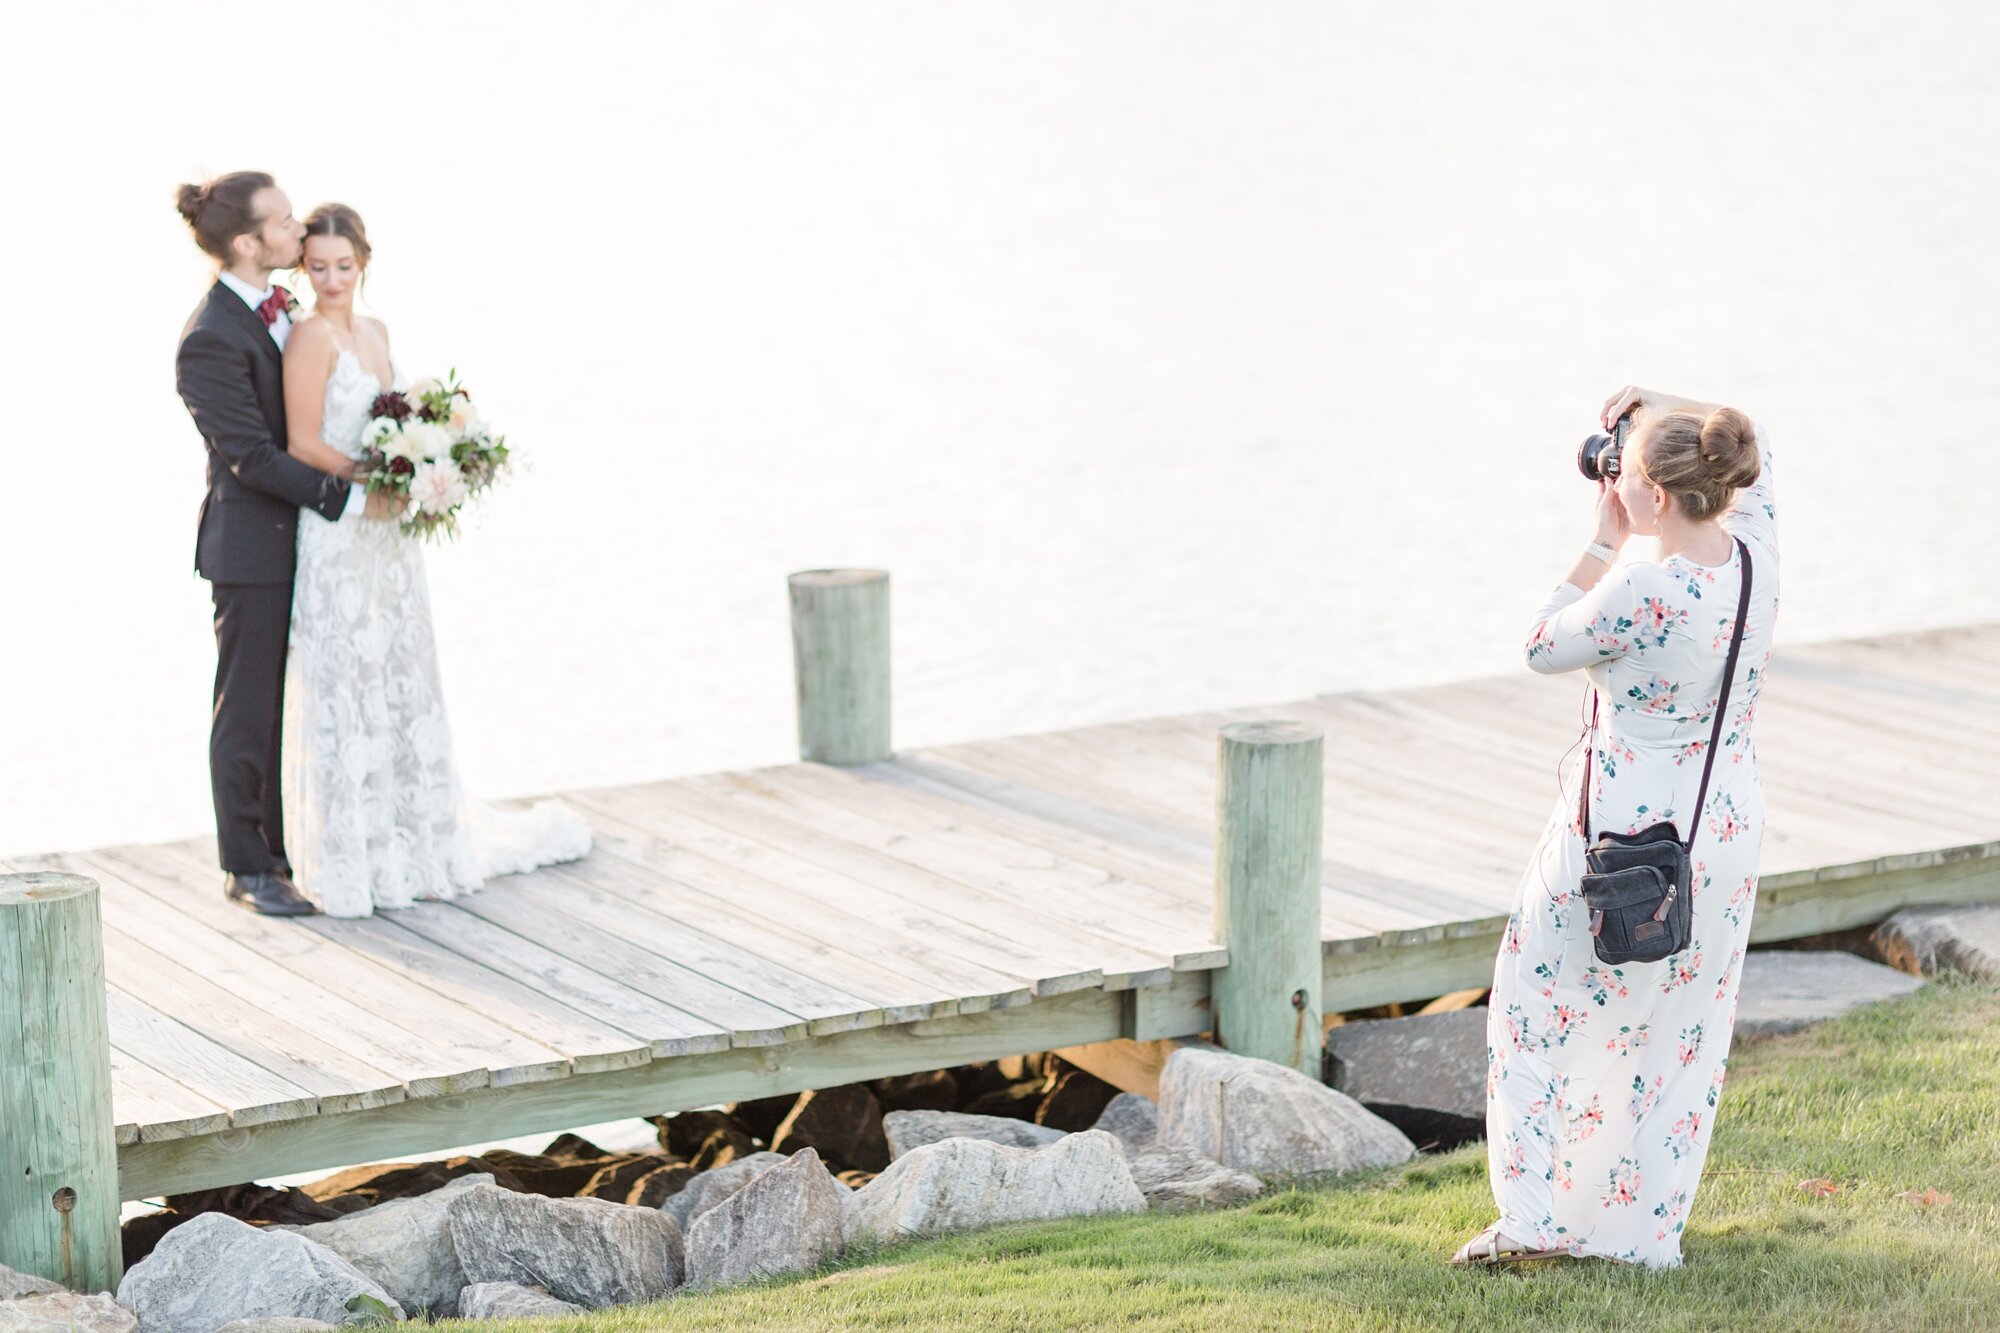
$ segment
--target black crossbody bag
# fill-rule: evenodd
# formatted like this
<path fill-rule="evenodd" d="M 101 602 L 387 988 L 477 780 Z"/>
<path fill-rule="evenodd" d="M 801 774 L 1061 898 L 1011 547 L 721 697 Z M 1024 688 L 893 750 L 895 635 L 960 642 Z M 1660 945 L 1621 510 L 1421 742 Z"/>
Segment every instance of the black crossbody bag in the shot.
<path fill-rule="evenodd" d="M 1590 770 L 1595 761 L 1595 708 L 1582 785 L 1581 822 L 1588 870 L 1580 879 L 1598 959 L 1608 964 L 1660 961 L 1689 947 L 1692 917 L 1691 846 L 1699 829 L 1745 627 L 1752 586 L 1752 563 L 1748 547 L 1736 538 L 1742 561 L 1741 592 L 1699 791 L 1687 839 L 1681 839 L 1673 822 L 1663 821 L 1632 835 L 1602 832 L 1593 844 L 1590 837 Z"/>

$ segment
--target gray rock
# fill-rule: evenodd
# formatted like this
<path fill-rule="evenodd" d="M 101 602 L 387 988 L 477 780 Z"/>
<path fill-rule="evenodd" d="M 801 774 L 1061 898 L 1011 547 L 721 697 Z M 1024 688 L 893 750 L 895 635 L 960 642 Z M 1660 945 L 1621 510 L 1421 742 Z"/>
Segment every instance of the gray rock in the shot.
<path fill-rule="evenodd" d="M 1183 1047 L 1171 1053 L 1160 1075 L 1159 1144 L 1186 1148 L 1222 1164 L 1265 1176 L 1348 1171 L 1406 1161 L 1416 1150 L 1405 1134 L 1346 1095 L 1288 1067 L 1208 1047 Z"/>
<path fill-rule="evenodd" d="M 1153 1144 L 1129 1158 L 1133 1178 L 1153 1211 L 1176 1212 L 1229 1206 L 1257 1196 L 1264 1187 L 1260 1179 L 1251 1173 L 1224 1166 L 1186 1148 Z"/>
<path fill-rule="evenodd" d="M 449 1201 L 447 1215 L 452 1241 L 469 1284 L 499 1282 L 542 1286 L 558 1298 L 592 1309 L 655 1301 L 667 1297 L 683 1278 L 683 1246 L 679 1228 L 661 1211 L 588 1198 L 553 1199 L 487 1185 L 466 1190 Z"/>
<path fill-rule="evenodd" d="M 359 1296 L 381 1301 L 399 1321 L 405 1314 L 384 1289 L 336 1253 L 297 1234 L 253 1227 L 225 1214 L 211 1211 L 192 1218 L 168 1231 L 150 1255 L 127 1272 L 118 1290 L 117 1302 L 137 1316 L 141 1333 L 207 1333 L 237 1319 L 282 1316 L 316 1319 L 337 1324 L 347 1316 L 349 1301 Z"/>
<path fill-rule="evenodd" d="M 726 1285 L 811 1269 L 843 1253 L 846 1206 L 853 1192 L 833 1177 L 813 1148 L 805 1148 L 762 1174 L 696 1218 L 686 1240 L 688 1283 L 709 1286 Z"/>
<path fill-rule="evenodd" d="M 915 1148 L 955 1137 L 978 1139 L 1026 1149 L 1045 1147 L 1063 1137 L 1064 1132 L 1014 1118 L 961 1112 L 912 1110 L 892 1112 L 882 1118 L 892 1160 Z"/>
<path fill-rule="evenodd" d="M 1925 984 L 1921 978 L 1839 951 L 1752 950 L 1744 956 L 1735 1030 L 1737 1037 L 1753 1037 L 1789 1031 L 1868 1005 L 1912 992 Z"/>
<path fill-rule="evenodd" d="M 316 1333 L 320 1330 L 333 1330 L 339 1326 L 318 1320 L 286 1317 L 258 1318 L 232 1321 L 214 1333 Z"/>
<path fill-rule="evenodd" d="M 584 1313 L 586 1308 L 551 1296 L 545 1288 L 504 1282 L 470 1284 L 460 1295 L 459 1306 L 462 1319 L 506 1319 Z"/>
<path fill-rule="evenodd" d="M 61 1284 L 51 1280 L 20 1272 L 0 1263 L 0 1300 L 10 1300 L 20 1297 L 56 1293 L 64 1290 Z"/>
<path fill-rule="evenodd" d="M 1016 1221 L 1145 1211 L 1146 1200 L 1134 1182 L 1121 1142 L 1108 1133 L 1093 1130 L 1067 1135 L 1048 1146 L 1030 1150 L 979 1139 L 953 1137 L 912 1149 L 851 1197 L 847 1213 L 847 1239 L 895 1240 Z"/>
<path fill-rule="evenodd" d="M 1328 1032 L 1327 1059 L 1328 1083 L 1400 1129 L 1417 1143 L 1429 1146 L 1453 1146 L 1484 1136 L 1487 1068 L 1487 1008 L 1478 1008 L 1336 1025 Z"/>
<path fill-rule="evenodd" d="M 1119 1093 L 1103 1110 L 1092 1128 L 1110 1133 L 1121 1140 L 1129 1157 L 1155 1144 L 1158 1131 L 1158 1106 L 1151 1099 L 1135 1093 Z"/>
<path fill-rule="evenodd" d="M 109 1293 L 77 1294 L 58 1287 L 55 1291 L 24 1295 L 17 1299 L 0 1300 L 0 1333 L 133 1333 L 141 1327 L 134 1315 L 120 1306 Z"/>
<path fill-rule="evenodd" d="M 1958 972 L 1983 980 L 2000 979 L 2000 906 L 1913 907 L 1896 913 L 1875 930 L 1871 941 L 1887 963 L 1905 972 L 1930 976 L 1943 972 Z"/>
<path fill-rule="evenodd" d="M 446 1213 L 452 1200 L 468 1190 L 494 1185 L 493 1175 L 480 1173 L 461 1176 L 431 1193 L 383 1202 L 340 1219 L 291 1229 L 341 1255 L 384 1289 L 410 1314 L 425 1312 L 440 1316 L 455 1315 L 458 1292 L 468 1283 L 454 1247 Z"/>
<path fill-rule="evenodd" d="M 764 1171 L 788 1160 L 784 1154 L 766 1151 L 753 1154 L 700 1174 L 661 1205 L 661 1211 L 673 1219 L 684 1235 L 700 1214 L 724 1200 Z"/>

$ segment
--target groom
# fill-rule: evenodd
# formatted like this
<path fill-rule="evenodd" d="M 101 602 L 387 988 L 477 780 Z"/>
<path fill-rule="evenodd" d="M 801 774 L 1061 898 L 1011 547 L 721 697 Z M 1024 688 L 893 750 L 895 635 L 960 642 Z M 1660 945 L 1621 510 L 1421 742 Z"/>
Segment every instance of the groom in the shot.
<path fill-rule="evenodd" d="M 361 511 L 383 517 L 379 503 L 346 480 L 317 470 L 288 454 L 281 352 L 290 330 L 290 293 L 271 284 L 272 271 L 297 265 L 305 232 L 285 195 L 265 173 L 239 172 L 178 190 L 177 205 L 201 248 L 222 265 L 218 280 L 184 328 L 176 360 L 176 385 L 207 447 L 207 492 L 199 517 L 195 571 L 211 582 L 218 653 L 209 763 L 226 897 L 268 916 L 309 915 L 318 910 L 292 885 L 284 848 L 279 761 L 283 685 L 299 510 L 309 508 L 331 522 Z"/>

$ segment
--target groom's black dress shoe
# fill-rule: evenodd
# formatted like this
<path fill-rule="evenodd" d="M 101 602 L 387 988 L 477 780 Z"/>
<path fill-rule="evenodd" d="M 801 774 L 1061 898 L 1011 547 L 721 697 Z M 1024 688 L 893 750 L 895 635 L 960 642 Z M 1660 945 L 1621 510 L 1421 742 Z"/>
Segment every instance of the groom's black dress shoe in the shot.
<path fill-rule="evenodd" d="M 299 916 L 317 914 L 319 910 L 295 888 L 286 878 L 274 873 L 242 875 L 231 873 L 226 878 L 225 891 L 228 898 L 262 914 L 277 916 Z"/>

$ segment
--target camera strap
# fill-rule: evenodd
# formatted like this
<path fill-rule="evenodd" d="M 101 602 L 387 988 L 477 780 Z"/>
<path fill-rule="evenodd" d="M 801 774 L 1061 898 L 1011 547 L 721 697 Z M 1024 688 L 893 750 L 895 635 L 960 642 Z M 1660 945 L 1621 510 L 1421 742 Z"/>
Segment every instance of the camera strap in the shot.
<path fill-rule="evenodd" d="M 1734 625 L 1724 667 L 1711 738 L 1705 755 L 1702 778 L 1688 833 L 1681 843 L 1690 851 L 1701 820 L 1716 754 L 1719 749 L 1728 701 L 1744 635 L 1753 582 L 1752 558 L 1741 538 L 1733 538 L 1734 544 L 1741 556 L 1741 587 Z M 1585 846 L 1590 844 L 1590 796 L 1591 774 L 1594 765 L 1599 695 L 1593 686 L 1592 711 L 1580 797 L 1580 825 Z"/>

